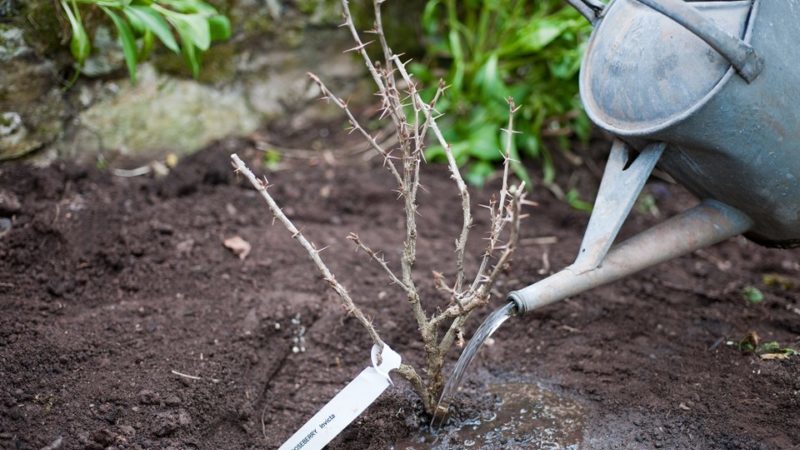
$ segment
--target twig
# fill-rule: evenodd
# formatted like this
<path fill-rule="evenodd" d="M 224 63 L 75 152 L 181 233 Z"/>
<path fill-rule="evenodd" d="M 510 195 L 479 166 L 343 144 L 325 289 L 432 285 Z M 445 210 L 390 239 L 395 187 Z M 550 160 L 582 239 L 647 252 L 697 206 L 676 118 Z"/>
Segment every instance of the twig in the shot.
<path fill-rule="evenodd" d="M 258 191 L 267 203 L 274 217 L 280 221 L 305 250 L 320 272 L 327 283 L 339 296 L 348 312 L 352 314 L 359 321 L 369 334 L 375 344 L 382 349 L 384 344 L 371 322 L 355 304 L 344 286 L 336 280 L 334 276 L 319 256 L 319 250 L 309 241 L 304 236 L 284 213 L 279 206 L 267 191 L 267 182 L 259 180 L 236 154 L 232 154 L 231 158 L 236 172 L 243 174 Z"/>
<path fill-rule="evenodd" d="M 425 117 L 427 126 L 433 131 L 437 140 L 444 150 L 451 175 L 455 182 L 462 200 L 463 221 L 462 229 L 456 244 L 457 271 L 454 289 L 459 292 L 465 277 L 464 258 L 469 232 L 472 222 L 470 196 L 466 185 L 462 177 L 451 148 L 445 139 L 432 113 L 432 108 L 421 99 L 415 85 L 401 60 L 395 55 L 391 58 L 402 77 L 409 86 L 409 90 L 415 105 L 420 108 Z"/>
<path fill-rule="evenodd" d="M 489 242 L 485 251 L 475 278 L 469 291 L 473 293 L 477 291 L 489 265 L 489 261 L 496 249 L 497 244 L 504 227 L 507 222 L 504 218 L 506 203 L 506 199 L 508 192 L 508 182 L 510 171 L 511 155 L 513 142 L 514 126 L 514 115 L 520 107 L 516 107 L 512 98 L 508 98 L 509 110 L 509 115 L 508 126 L 504 131 L 506 134 L 506 141 L 503 155 L 504 161 L 502 180 L 502 185 L 500 190 L 499 207 L 500 210 L 496 212 L 491 207 L 492 218 L 490 227 Z"/>
<path fill-rule="evenodd" d="M 199 376 L 196 376 L 183 373 L 179 372 L 175 370 L 171 370 L 171 373 L 177 376 L 178 376 L 189 379 L 199 381 L 203 380 L 203 378 Z M 219 379 L 211 378 L 207 378 L 214 383 L 219 383 L 220 381 Z"/>
<path fill-rule="evenodd" d="M 389 153 L 384 150 L 374 137 L 363 128 L 356 119 L 345 102 L 332 93 L 322 81 L 314 73 L 308 73 L 308 75 L 318 86 L 323 94 L 323 98 L 332 102 L 345 112 L 353 129 L 356 130 L 368 141 L 372 148 L 384 158 L 384 163 L 388 168 L 398 183 L 402 190 L 404 186 L 404 181 L 400 175 L 391 159 Z"/>
<path fill-rule="evenodd" d="M 361 241 L 357 234 L 353 233 L 349 233 L 347 239 L 352 241 L 356 246 L 366 252 L 389 276 L 393 283 L 398 285 L 405 290 L 408 291 L 409 289 L 394 273 L 388 266 L 386 260 L 368 247 Z"/>

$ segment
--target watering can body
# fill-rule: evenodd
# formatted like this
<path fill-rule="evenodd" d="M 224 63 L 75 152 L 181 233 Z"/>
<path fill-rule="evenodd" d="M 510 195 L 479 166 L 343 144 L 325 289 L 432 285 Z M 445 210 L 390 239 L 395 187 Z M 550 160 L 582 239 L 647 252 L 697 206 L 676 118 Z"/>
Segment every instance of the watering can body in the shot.
<path fill-rule="evenodd" d="M 597 0 L 567 0 L 595 25 L 581 68 L 580 79 L 581 99 L 590 118 L 597 126 L 616 136 L 589 222 L 575 262 L 557 273 L 508 295 L 519 313 L 527 312 L 740 234 L 766 245 L 784 247 L 800 246 L 800 44 L 800 0 L 730 0 L 706 1 L 660 0 L 613 0 L 607 6 Z M 701 204 L 617 245 L 613 242 L 656 163 L 701 199 Z"/>
<path fill-rule="evenodd" d="M 800 244 L 800 44 L 800 0 L 751 0 L 684 2 L 668 0 L 615 0 L 598 14 L 582 65 L 580 77 L 581 98 L 589 116 L 596 125 L 639 149 L 652 142 L 662 142 L 667 145 L 658 165 L 701 199 L 714 199 L 742 211 L 754 221 L 746 236 L 765 245 L 788 247 Z M 748 75 L 741 72 L 745 62 L 734 63 L 714 46 L 690 28 L 702 28 L 704 24 L 680 23 L 676 20 L 686 5 L 693 8 L 716 28 L 755 52 L 752 56 L 758 67 Z"/>

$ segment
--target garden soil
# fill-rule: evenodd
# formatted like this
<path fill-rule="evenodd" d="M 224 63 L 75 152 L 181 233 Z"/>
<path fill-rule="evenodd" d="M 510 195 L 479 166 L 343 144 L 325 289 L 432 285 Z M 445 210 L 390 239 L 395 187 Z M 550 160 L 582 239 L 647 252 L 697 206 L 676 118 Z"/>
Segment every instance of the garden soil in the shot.
<path fill-rule="evenodd" d="M 233 174 L 227 156 L 235 150 L 269 178 L 272 193 L 288 214 L 323 251 L 324 258 L 389 343 L 409 362 L 419 364 L 424 355 L 407 302 L 382 272 L 344 238 L 353 231 L 397 268 L 404 216 L 390 177 L 377 162 L 357 163 L 333 159 L 293 163 L 279 172 L 265 169 L 247 140 L 228 140 L 183 160 L 165 177 L 116 178 L 108 171 L 58 161 L 45 169 L 14 162 L 0 166 L 0 216 L 8 218 L 0 235 L 0 449 L 275 449 L 369 363 L 369 338 L 354 319 L 347 316 L 292 237 L 272 220 L 257 193 Z M 754 332 L 763 341 L 800 348 L 800 251 L 768 249 L 738 238 L 507 322 L 471 367 L 467 385 L 478 391 L 488 382 L 535 383 L 581 406 L 584 415 L 580 449 L 800 449 L 800 356 L 771 361 L 739 349 L 738 343 Z M 524 286 L 571 262 L 588 218 L 539 187 L 531 195 L 540 205 L 529 208 L 515 265 L 501 278 L 493 303 L 473 316 L 468 332 L 503 301 L 503 293 Z M 426 167 L 420 201 L 417 278 L 430 312 L 445 301 L 433 290 L 431 270 L 453 277 L 453 243 L 461 222 L 457 193 L 443 166 Z M 418 404 L 405 382 L 399 381 L 330 445 L 331 449 L 385 449 L 428 432 Z M 696 202 L 680 188 L 655 180 L 646 189 L 658 207 L 637 209 L 622 231 L 627 237 Z M 474 194 L 476 220 L 472 232 L 470 269 L 476 266 L 488 222 L 486 211 L 476 206 L 489 200 L 489 188 Z M 236 235 L 251 244 L 251 251 L 242 259 L 222 244 Z M 492 408 L 467 395 L 455 402 L 464 411 Z M 761 302 L 748 302 L 742 293 L 751 285 L 764 294 Z M 508 442 L 507 448 L 536 448 Z M 459 357 L 454 348 L 448 367 Z"/>

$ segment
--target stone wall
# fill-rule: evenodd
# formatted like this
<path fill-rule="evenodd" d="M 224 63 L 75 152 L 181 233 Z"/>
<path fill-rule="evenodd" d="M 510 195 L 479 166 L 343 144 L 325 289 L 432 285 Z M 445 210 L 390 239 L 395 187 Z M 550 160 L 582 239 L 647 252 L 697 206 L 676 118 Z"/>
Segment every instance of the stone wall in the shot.
<path fill-rule="evenodd" d="M 93 39 L 93 54 L 86 63 L 84 73 L 75 84 L 67 87 L 68 80 L 74 71 L 69 50 L 69 28 L 53 0 L 0 0 L 0 160 L 34 154 L 40 156 L 92 157 L 117 154 L 150 157 L 167 151 L 179 154 L 194 151 L 221 137 L 250 133 L 271 119 L 304 110 L 317 93 L 304 74 L 314 71 L 345 92 L 361 74 L 361 64 L 341 51 L 351 45 L 347 35 L 337 28 L 340 18 L 336 0 L 219 0 L 211 2 L 231 18 L 234 34 L 230 40 L 216 45 L 204 56 L 200 80 L 192 79 L 181 58 L 161 49 L 147 63 L 140 65 L 139 81 L 133 85 L 128 79 L 114 31 L 99 13 L 88 6 L 82 9 Z"/>

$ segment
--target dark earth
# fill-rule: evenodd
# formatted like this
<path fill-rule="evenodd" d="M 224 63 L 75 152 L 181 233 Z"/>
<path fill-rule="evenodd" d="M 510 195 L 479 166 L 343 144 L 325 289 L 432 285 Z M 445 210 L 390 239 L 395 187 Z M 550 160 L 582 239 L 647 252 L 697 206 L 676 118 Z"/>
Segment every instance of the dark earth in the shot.
<path fill-rule="evenodd" d="M 256 192 L 233 174 L 227 157 L 234 150 L 271 179 L 272 193 L 317 247 L 329 246 L 322 256 L 376 324 L 384 339 L 408 361 L 419 364 L 423 356 L 409 309 L 401 294 L 363 253 L 355 253 L 344 236 L 353 231 L 397 267 L 404 218 L 390 179 L 379 163 L 335 159 L 299 161 L 278 172 L 265 169 L 248 139 L 231 139 L 184 159 L 164 178 L 120 178 L 97 168 L 59 161 L 44 169 L 16 162 L 0 165 L 0 217 L 8 217 L 0 244 L 0 449 L 275 449 L 369 363 L 369 338 L 353 318 L 348 318 L 297 244 L 280 225 L 274 225 Z M 800 356 L 770 361 L 738 347 L 750 332 L 782 346 L 800 348 L 800 251 L 762 248 L 740 237 L 523 317 L 509 320 L 482 352 L 467 378 L 473 393 L 492 381 L 536 383 L 583 408 L 582 449 L 800 449 Z M 531 196 L 540 206 L 529 209 L 514 267 L 502 278 L 497 297 L 471 320 L 470 330 L 503 301 L 503 292 L 521 287 L 572 262 L 588 217 L 538 187 Z M 427 167 L 420 211 L 417 279 L 430 310 L 443 302 L 433 290 L 431 269 L 453 274 L 453 242 L 461 225 L 457 193 L 443 166 Z M 333 449 L 388 449 L 396 442 L 425 437 L 427 420 L 405 382 L 399 382 L 329 446 Z M 660 211 L 637 209 L 622 232 L 626 237 L 696 203 L 683 189 L 655 179 L 646 188 Z M 488 217 L 477 205 L 487 201 L 490 189 L 474 194 L 477 220 L 472 235 L 472 267 L 480 255 Z M 468 394 L 456 402 L 456 417 L 493 407 Z M 224 240 L 238 235 L 253 245 L 251 253 L 242 260 L 222 245 Z M 749 302 L 742 293 L 751 285 L 763 293 L 763 302 Z M 506 448 L 533 448 L 506 442 Z"/>

